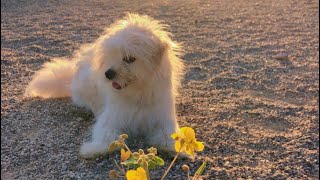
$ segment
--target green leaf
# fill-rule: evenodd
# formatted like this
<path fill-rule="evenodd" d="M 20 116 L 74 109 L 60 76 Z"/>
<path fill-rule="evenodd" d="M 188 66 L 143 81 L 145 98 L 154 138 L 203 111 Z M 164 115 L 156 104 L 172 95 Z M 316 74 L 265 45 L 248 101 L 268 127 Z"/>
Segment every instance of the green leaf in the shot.
<path fill-rule="evenodd" d="M 133 159 L 134 158 L 129 158 L 129 159 L 123 162 L 120 163 L 123 165 L 128 166 L 132 165 L 137 164 L 137 160 Z"/>
<path fill-rule="evenodd" d="M 164 160 L 161 158 L 157 156 L 155 156 L 153 160 L 154 160 L 157 165 L 162 166 L 164 165 Z"/>
<path fill-rule="evenodd" d="M 134 168 L 135 170 L 139 168 L 141 166 L 138 164 L 134 164 L 133 166 L 133 170 Z"/>
<path fill-rule="evenodd" d="M 148 164 L 148 169 L 152 170 L 155 169 L 156 165 L 157 165 L 156 162 L 155 162 L 151 160 L 150 160 Z"/>
<path fill-rule="evenodd" d="M 196 172 L 195 174 L 199 176 L 202 174 L 206 166 L 207 160 L 205 160 Z"/>

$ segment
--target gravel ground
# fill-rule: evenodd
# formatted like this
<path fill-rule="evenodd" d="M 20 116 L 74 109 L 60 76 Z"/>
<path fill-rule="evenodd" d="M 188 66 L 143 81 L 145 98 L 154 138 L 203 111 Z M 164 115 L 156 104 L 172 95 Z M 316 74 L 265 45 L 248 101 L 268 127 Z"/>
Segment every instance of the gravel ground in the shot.
<path fill-rule="evenodd" d="M 89 161 L 80 159 L 78 154 L 79 146 L 87 136 L 94 119 L 92 114 L 74 106 L 69 99 L 54 99 L 50 100 L 32 99 L 22 99 L 23 92 L 35 71 L 39 69 L 43 63 L 54 57 L 69 57 L 81 44 L 93 42 L 106 26 L 124 15 L 126 11 L 146 14 L 164 21 L 171 26 L 170 31 L 175 35 L 173 39 L 184 43 L 186 52 L 183 59 L 187 67 L 185 78 L 176 105 L 179 117 L 179 123 L 183 126 L 190 126 L 195 129 L 199 139 L 206 142 L 207 148 L 193 161 L 179 159 L 167 179 L 187 179 L 180 166 L 188 163 L 193 172 L 207 156 L 209 161 L 202 179 L 234 179 L 238 178 L 251 179 L 319 179 L 319 165 L 319 31 L 319 1 L 313 0 L 260 0 L 233 1 L 235 0 L 171 1 L 118 1 L 59 1 L 31 0 L 9 1 L 3 0 L 1 6 L 1 179 L 106 179 L 108 171 L 113 168 L 112 158 L 118 158 L 115 154 Z M 154 171 L 153 178 L 158 180 L 165 168 Z M 135 147 L 146 148 L 144 143 L 136 139 Z M 167 167 L 171 158 L 165 156 Z"/>

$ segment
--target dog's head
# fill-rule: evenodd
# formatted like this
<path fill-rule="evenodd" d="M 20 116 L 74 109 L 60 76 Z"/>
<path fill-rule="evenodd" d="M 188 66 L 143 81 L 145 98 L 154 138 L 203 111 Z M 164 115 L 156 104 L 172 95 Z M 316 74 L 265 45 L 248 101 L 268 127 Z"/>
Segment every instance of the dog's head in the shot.
<path fill-rule="evenodd" d="M 170 62 L 165 62 L 170 58 L 168 55 L 176 57 L 178 46 L 169 38 L 169 33 L 164 30 L 165 26 L 159 22 L 147 16 L 142 16 L 135 14 L 128 14 L 124 19 L 117 22 L 107 29 L 105 35 L 99 38 L 97 44 L 96 53 L 94 61 L 94 67 L 96 72 L 101 73 L 98 75 L 103 77 L 107 85 L 112 86 L 114 90 L 118 90 L 122 91 L 127 88 L 141 88 L 147 86 L 159 76 L 168 76 L 170 79 L 173 71 L 170 66 Z M 162 75 L 159 74 L 160 71 Z"/>

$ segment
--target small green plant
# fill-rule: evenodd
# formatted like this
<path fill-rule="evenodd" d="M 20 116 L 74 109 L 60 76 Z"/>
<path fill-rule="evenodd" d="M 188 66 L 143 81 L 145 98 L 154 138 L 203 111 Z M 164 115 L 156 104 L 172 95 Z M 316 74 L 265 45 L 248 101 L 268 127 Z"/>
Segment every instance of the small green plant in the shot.
<path fill-rule="evenodd" d="M 132 152 L 124 141 L 128 138 L 128 134 L 121 134 L 117 141 L 112 142 L 109 147 L 109 151 L 113 151 L 120 148 L 120 165 L 114 160 L 115 165 L 116 165 L 118 170 L 113 170 L 109 171 L 109 179 L 121 178 L 125 178 L 128 180 L 150 180 L 150 175 L 149 171 L 154 169 L 158 166 L 164 166 L 164 160 L 157 155 L 157 149 L 153 147 L 149 148 L 146 153 L 141 149 L 138 150 L 138 152 Z M 180 131 L 172 134 L 171 136 L 175 141 L 175 146 L 176 154 L 173 160 L 165 172 L 161 179 L 163 180 L 168 173 L 171 168 L 178 157 L 181 153 L 185 153 L 193 157 L 195 156 L 195 151 L 203 151 L 204 147 L 203 142 L 197 141 L 194 130 L 189 127 L 184 127 L 180 129 Z M 192 179 L 197 179 L 203 172 L 206 165 L 206 160 L 196 172 Z M 183 165 L 182 168 L 187 174 L 189 180 L 190 178 L 190 171 L 188 165 Z"/>

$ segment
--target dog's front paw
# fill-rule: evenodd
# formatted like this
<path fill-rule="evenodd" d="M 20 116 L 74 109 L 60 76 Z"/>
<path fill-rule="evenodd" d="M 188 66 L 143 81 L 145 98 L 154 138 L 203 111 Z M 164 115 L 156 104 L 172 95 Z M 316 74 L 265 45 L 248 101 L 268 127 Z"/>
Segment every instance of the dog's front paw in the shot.
<path fill-rule="evenodd" d="M 95 142 L 85 142 L 85 143 L 81 145 L 80 150 L 80 155 L 82 158 L 89 159 L 94 158 L 98 156 L 107 154 L 107 152 L 108 146 L 105 144 L 103 144 Z"/>

